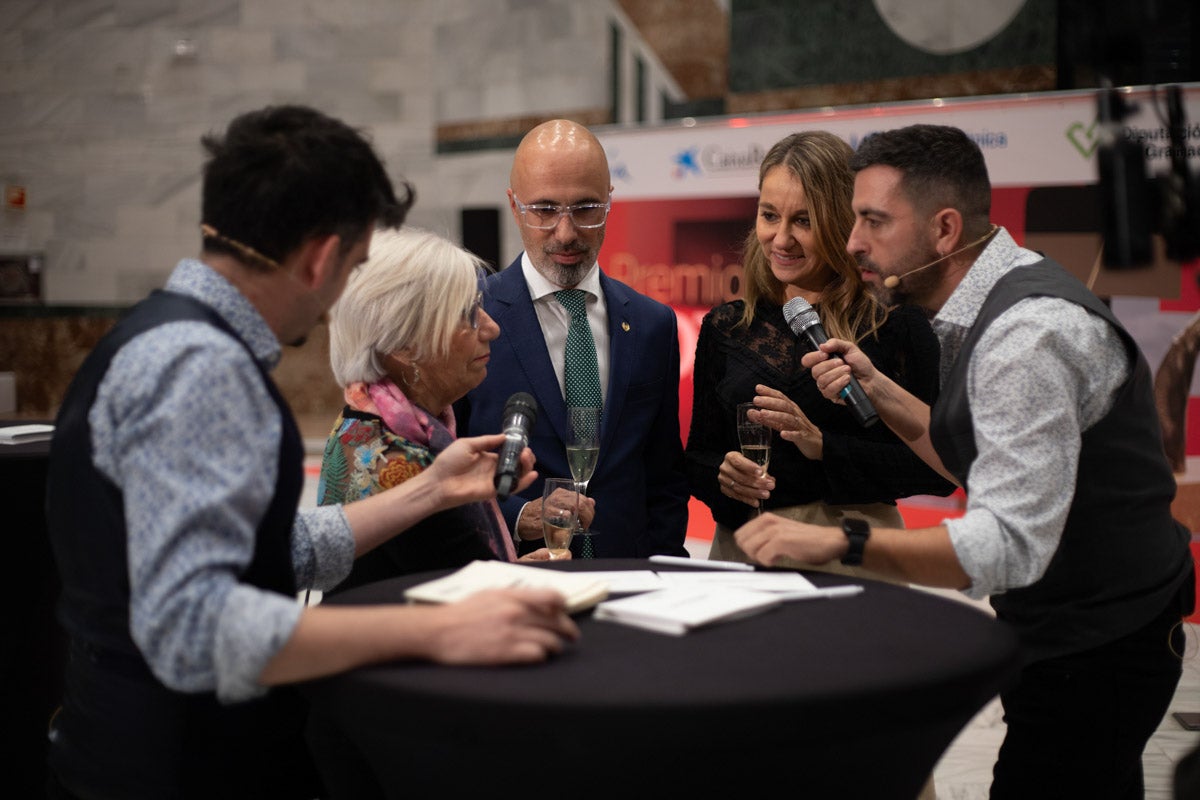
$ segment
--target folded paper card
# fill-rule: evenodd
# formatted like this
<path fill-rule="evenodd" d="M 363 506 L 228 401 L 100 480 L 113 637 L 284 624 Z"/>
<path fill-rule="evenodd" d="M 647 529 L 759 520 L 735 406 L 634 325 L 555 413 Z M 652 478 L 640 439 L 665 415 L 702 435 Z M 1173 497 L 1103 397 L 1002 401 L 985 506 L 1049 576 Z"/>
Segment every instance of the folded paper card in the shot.
<path fill-rule="evenodd" d="M 595 619 L 616 622 L 667 634 L 682 635 L 695 628 L 710 624 L 738 619 L 767 610 L 781 604 L 784 600 L 770 593 L 737 588 L 708 586 L 672 587 L 615 600 L 600 603 L 593 614 Z"/>
<path fill-rule="evenodd" d="M 442 603 L 458 601 L 481 590 L 509 588 L 549 588 L 557 591 L 565 598 L 568 611 L 572 613 L 590 608 L 606 598 L 608 594 L 608 584 L 585 573 L 575 573 L 498 561 L 478 561 L 472 562 L 449 575 L 411 587 L 404 592 L 405 598 L 413 602 Z"/>
<path fill-rule="evenodd" d="M 54 430 L 54 426 L 45 424 L 25 424 L 12 426 L 0 427 L 0 444 L 20 444 L 51 440 Z"/>

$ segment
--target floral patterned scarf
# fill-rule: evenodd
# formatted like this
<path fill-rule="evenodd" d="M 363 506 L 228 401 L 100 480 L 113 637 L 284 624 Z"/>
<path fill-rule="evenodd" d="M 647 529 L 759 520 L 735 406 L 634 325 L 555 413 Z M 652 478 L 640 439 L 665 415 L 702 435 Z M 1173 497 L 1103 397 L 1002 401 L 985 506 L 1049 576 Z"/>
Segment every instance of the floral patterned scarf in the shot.
<path fill-rule="evenodd" d="M 402 438 L 427 449 L 435 455 L 450 446 L 456 438 L 456 423 L 452 407 L 448 406 L 440 416 L 435 417 L 408 399 L 394 382 L 387 378 L 382 378 L 374 383 L 354 382 L 344 389 L 344 401 L 354 410 L 377 415 L 391 432 Z M 517 559 L 513 543 L 506 523 L 495 499 L 491 498 L 480 505 L 488 510 L 486 531 L 489 544 L 498 559 L 511 562 Z"/>

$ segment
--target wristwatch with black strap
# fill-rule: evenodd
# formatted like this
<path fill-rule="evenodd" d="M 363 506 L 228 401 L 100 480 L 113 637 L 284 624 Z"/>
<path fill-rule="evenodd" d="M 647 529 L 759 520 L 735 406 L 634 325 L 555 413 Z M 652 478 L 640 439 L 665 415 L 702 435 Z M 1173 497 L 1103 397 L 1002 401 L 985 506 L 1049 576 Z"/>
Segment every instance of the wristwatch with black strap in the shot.
<path fill-rule="evenodd" d="M 865 545 L 871 534 L 871 528 L 867 521 L 856 518 L 844 517 L 841 524 L 842 530 L 848 541 L 848 549 L 846 553 L 841 559 L 841 564 L 849 566 L 858 566 L 862 564 Z"/>

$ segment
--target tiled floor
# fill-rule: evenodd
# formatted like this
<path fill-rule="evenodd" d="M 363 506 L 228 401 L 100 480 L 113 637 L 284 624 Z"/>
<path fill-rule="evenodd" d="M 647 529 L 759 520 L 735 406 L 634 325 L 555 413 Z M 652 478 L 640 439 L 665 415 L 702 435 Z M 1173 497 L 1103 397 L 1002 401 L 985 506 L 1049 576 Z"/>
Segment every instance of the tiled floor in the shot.
<path fill-rule="evenodd" d="M 993 700 L 978 713 L 953 742 L 935 768 L 934 776 L 938 800 L 986 800 L 991 780 L 991 769 L 1005 732 L 999 700 Z M 1143 756 L 1146 800 L 1180 800 L 1172 795 L 1172 778 L 1176 761 L 1200 743 L 1200 733 L 1183 729 L 1169 714 L 1174 711 L 1200 712 L 1200 625 L 1188 624 L 1183 676 L 1169 711 L 1149 743 Z M 315 504 L 316 475 L 319 468 L 319 449 L 323 442 L 309 442 L 308 448 L 310 455 L 306 463 L 306 483 L 302 506 Z M 707 558 L 709 544 L 707 540 L 689 539 L 686 545 L 694 558 Z M 990 606 L 966 599 L 956 592 L 928 590 L 951 600 L 971 603 L 990 613 Z"/>

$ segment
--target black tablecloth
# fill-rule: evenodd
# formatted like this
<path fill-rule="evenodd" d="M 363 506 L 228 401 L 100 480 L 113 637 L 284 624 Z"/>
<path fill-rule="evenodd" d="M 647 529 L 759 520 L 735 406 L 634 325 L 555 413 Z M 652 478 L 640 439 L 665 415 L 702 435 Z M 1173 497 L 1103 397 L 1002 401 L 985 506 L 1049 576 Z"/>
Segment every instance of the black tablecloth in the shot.
<path fill-rule="evenodd" d="M 583 639 L 543 665 L 497 668 L 448 667 L 426 664 L 387 664 L 305 685 L 313 706 L 311 742 L 333 798 L 394 797 L 509 787 L 523 792 L 602 795 L 615 791 L 757 791 L 790 784 L 810 797 L 915 797 L 942 752 L 966 723 L 1017 671 L 1017 639 L 1008 628 L 972 606 L 889 584 L 807 572 L 817 585 L 860 581 L 867 590 L 850 598 L 795 601 L 750 618 L 716 625 L 676 637 L 591 619 L 590 612 L 579 616 Z M 406 586 L 447 573 L 441 571 L 383 581 L 326 599 L 331 604 L 398 602 Z M 555 563 L 556 569 L 665 569 L 642 559 Z"/>
<path fill-rule="evenodd" d="M 59 591 L 59 582 L 52 558 L 45 518 L 45 491 L 50 441 L 15 445 L 0 445 L 0 505 L 4 510 L 3 541 L 6 608 L 5 642 L 0 647 L 0 709 L 4 709 L 2 728 L 10 770 L 6 770 L 4 785 L 22 797 L 41 797 L 44 793 L 47 720 L 59 701 L 65 648 L 65 639 L 53 615 Z M 39 420 L 0 421 L 0 426 L 43 422 Z"/>

